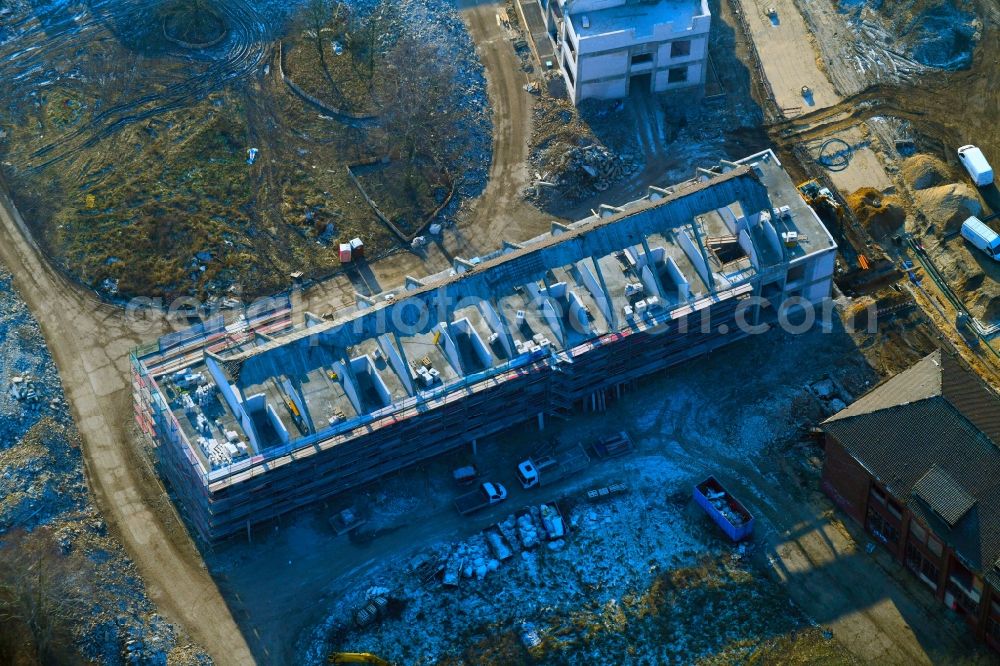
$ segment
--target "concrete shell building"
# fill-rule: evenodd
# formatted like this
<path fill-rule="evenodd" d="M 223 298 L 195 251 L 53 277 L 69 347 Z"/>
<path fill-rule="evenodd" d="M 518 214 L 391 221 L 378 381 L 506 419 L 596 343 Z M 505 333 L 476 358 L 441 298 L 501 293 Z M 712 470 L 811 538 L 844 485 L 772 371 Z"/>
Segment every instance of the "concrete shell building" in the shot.
<path fill-rule="evenodd" d="M 680 88 L 702 89 L 705 83 L 711 15 L 706 0 L 538 0 L 546 27 L 556 44 L 559 63 L 573 103 L 588 98 L 613 99 L 627 96 L 631 90 L 640 87 L 657 93 Z"/>
<path fill-rule="evenodd" d="M 165 339 L 133 355 L 136 419 L 155 444 L 161 468 L 190 523 L 205 540 L 219 538 L 526 421 L 543 426 L 548 415 L 567 416 L 582 405 L 598 405 L 636 379 L 750 335 L 749 324 L 775 318 L 775 303 L 796 296 L 795 308 L 828 299 L 837 246 L 773 154 L 768 150 L 737 162 L 728 162 L 672 188 L 650 188 L 646 197 L 620 207 L 603 206 L 590 217 L 568 225 L 554 224 L 550 233 L 520 244 L 509 242 L 490 256 L 456 260 L 451 269 L 372 297 L 357 296 L 357 304 L 326 319 L 307 313 L 291 313 L 287 299 L 226 324 L 221 318 Z"/>

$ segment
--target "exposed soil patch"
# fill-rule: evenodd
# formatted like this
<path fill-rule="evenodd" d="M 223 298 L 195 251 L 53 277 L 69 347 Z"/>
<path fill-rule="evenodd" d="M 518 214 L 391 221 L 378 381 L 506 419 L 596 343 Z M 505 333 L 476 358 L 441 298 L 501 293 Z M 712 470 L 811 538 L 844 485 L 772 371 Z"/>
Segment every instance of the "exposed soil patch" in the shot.
<path fill-rule="evenodd" d="M 969 216 L 981 214 L 982 208 L 977 192 L 970 186 L 963 182 L 931 187 L 915 192 L 914 196 L 919 211 L 925 215 L 929 227 L 933 226 L 943 232 L 956 231 Z"/>
<path fill-rule="evenodd" d="M 873 188 L 862 188 L 849 195 L 847 199 L 848 204 L 860 220 L 868 229 L 874 238 L 881 239 L 898 232 L 904 224 L 906 215 L 903 203 L 898 197 L 887 195 Z"/>

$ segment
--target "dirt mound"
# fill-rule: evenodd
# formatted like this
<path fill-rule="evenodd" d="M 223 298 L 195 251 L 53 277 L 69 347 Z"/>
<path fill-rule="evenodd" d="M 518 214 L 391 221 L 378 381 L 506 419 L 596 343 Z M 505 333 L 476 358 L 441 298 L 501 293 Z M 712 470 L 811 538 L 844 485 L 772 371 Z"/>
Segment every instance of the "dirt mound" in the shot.
<path fill-rule="evenodd" d="M 959 295 L 973 316 L 985 322 L 994 323 L 1000 320 L 1000 267 L 961 238 L 957 238 L 946 242 L 928 238 L 925 246 L 929 246 L 931 258 L 947 282 Z"/>
<path fill-rule="evenodd" d="M 891 235 L 904 225 L 906 214 L 900 198 L 890 195 L 884 195 L 879 191 L 873 188 L 862 188 L 847 196 L 847 202 L 858 218 L 870 231 L 873 237 L 877 239 Z"/>
<path fill-rule="evenodd" d="M 902 175 L 905 181 L 912 190 L 922 190 L 939 185 L 950 179 L 950 168 L 940 160 L 927 154 L 917 154 L 905 160 L 902 165 Z"/>
<path fill-rule="evenodd" d="M 914 197 L 919 208 L 926 218 L 929 224 L 937 225 L 939 229 L 946 231 L 956 231 L 964 220 L 973 215 L 979 215 L 982 209 L 977 193 L 968 185 L 961 183 L 936 186 L 915 192 Z"/>

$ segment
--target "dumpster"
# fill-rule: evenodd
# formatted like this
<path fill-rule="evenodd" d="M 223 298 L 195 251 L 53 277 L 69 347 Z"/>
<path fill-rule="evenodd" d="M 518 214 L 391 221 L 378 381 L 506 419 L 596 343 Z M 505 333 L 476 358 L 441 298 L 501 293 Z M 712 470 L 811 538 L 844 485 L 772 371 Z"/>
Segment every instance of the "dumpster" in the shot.
<path fill-rule="evenodd" d="M 726 490 L 722 486 L 714 477 L 710 476 L 704 481 L 694 486 L 693 495 L 696 502 L 730 538 L 733 542 L 738 542 L 748 538 L 752 535 L 754 524 L 754 518 L 742 504 Z"/>

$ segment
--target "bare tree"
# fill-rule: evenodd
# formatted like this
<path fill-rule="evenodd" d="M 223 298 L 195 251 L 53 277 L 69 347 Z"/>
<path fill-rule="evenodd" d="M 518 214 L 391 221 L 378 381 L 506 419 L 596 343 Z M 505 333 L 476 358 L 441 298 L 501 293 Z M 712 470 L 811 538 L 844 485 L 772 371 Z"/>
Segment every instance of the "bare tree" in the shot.
<path fill-rule="evenodd" d="M 332 4 L 331 0 L 309 0 L 305 10 L 305 15 L 309 28 L 313 33 L 315 47 L 321 62 L 325 66 L 322 31 L 327 25 L 331 17 L 331 12 Z"/>
<path fill-rule="evenodd" d="M 408 35 L 403 35 L 399 39 L 386 60 L 376 98 L 379 108 L 387 145 L 397 147 L 402 158 L 413 164 L 420 155 L 440 163 L 453 157 L 447 143 L 455 136 L 454 127 L 457 111 L 454 107 L 455 97 L 455 70 L 450 63 L 442 61 L 436 49 L 420 42 Z"/>
<path fill-rule="evenodd" d="M 16 648 L 22 653 L 29 650 L 40 663 L 61 663 L 65 661 L 73 641 L 71 636 L 74 618 L 85 612 L 84 596 L 87 583 L 81 579 L 80 573 L 69 566 L 69 560 L 54 553 L 50 535 L 43 531 L 36 534 L 17 532 L 7 535 L 4 545 L 0 549 L 0 628 L 0 653 L 10 650 L 10 641 L 19 639 L 23 642 Z"/>
<path fill-rule="evenodd" d="M 365 67 L 366 71 L 365 75 L 371 89 L 375 90 L 375 70 L 377 65 L 383 62 L 386 55 L 383 46 L 392 40 L 392 36 L 399 23 L 399 6 L 392 0 L 380 0 L 368 14 L 356 16 L 351 31 L 351 42 L 353 46 L 359 49 L 360 54 L 359 63 Z"/>

